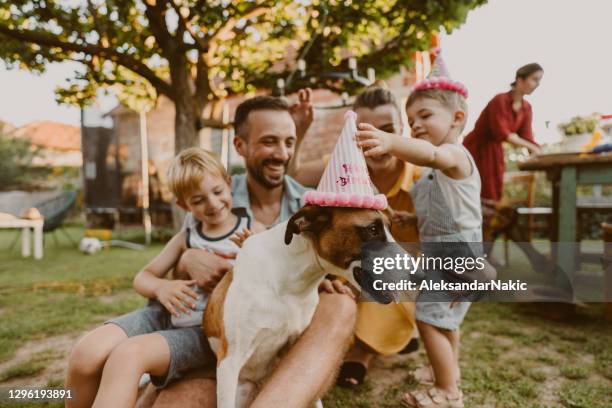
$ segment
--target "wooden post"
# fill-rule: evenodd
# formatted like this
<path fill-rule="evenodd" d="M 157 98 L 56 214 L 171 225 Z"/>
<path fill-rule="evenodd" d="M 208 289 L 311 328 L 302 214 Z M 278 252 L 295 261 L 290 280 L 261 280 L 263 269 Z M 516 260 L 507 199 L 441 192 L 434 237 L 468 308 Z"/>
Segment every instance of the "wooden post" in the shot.
<path fill-rule="evenodd" d="M 576 166 L 567 166 L 562 168 L 559 189 L 559 215 L 557 229 L 558 227 L 558 256 L 557 263 L 567 274 L 567 276 L 556 276 L 555 279 L 558 286 L 564 289 L 571 289 L 571 278 L 568 283 L 566 279 L 572 277 L 575 272 L 577 266 L 575 253 L 576 243 Z"/>
<path fill-rule="evenodd" d="M 602 223 L 604 247 L 603 268 L 604 266 L 604 315 L 606 319 L 612 321 L 612 224 L 606 223 Z"/>
<path fill-rule="evenodd" d="M 149 182 L 148 159 L 147 122 L 146 117 L 146 112 L 141 111 L 139 124 L 140 130 L 141 160 L 142 186 L 142 197 L 143 225 L 145 233 L 145 241 L 146 245 L 150 245 L 151 241 L 151 229 L 152 231 L 151 219 L 149 209 Z"/>

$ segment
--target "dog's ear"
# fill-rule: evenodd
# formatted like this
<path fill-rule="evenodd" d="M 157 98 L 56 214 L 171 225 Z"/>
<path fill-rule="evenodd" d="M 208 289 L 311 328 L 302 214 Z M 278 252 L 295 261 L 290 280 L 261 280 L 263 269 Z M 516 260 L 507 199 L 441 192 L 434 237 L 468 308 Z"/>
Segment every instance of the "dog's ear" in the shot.
<path fill-rule="evenodd" d="M 325 226 L 329 225 L 331 218 L 331 210 L 329 207 L 325 207 L 314 205 L 307 205 L 298 211 L 288 222 L 285 234 L 285 244 L 289 245 L 291 242 L 294 234 L 299 234 L 304 232 L 319 233 Z"/>

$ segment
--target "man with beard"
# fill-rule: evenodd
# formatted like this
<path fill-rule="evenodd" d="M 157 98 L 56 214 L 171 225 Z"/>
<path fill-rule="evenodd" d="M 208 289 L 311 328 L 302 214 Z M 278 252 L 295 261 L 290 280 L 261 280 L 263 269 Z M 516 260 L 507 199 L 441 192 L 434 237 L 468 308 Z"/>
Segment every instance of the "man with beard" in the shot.
<path fill-rule="evenodd" d="M 310 89 L 300 91 L 298 103 L 290 107 L 283 99 L 267 96 L 258 96 L 245 101 L 237 107 L 234 123 L 236 135 L 234 142 L 237 151 L 245 159 L 247 174 L 232 177 L 232 193 L 234 207 L 243 207 L 259 222 L 268 227 L 287 220 L 303 206 L 302 195 L 307 189 L 286 174 L 287 167 L 299 142 L 306 132 L 313 119 Z M 338 282 L 323 281 L 320 300 L 310 325 L 297 342 L 284 356 L 250 407 L 302 407 L 313 403 L 333 382 L 336 369 L 340 364 L 352 336 L 356 315 L 356 305 L 349 289 Z M 170 385 L 156 397 L 150 386 L 138 406 L 158 406 L 203 407 L 216 406 L 216 385 L 213 379 L 214 371 L 213 367 L 206 372 L 190 373 L 182 380 Z M 187 271 L 206 290 L 211 291 L 221 278 L 232 267 L 221 255 L 195 249 L 185 252 L 176 268 Z M 194 223 L 189 213 L 184 224 Z"/>

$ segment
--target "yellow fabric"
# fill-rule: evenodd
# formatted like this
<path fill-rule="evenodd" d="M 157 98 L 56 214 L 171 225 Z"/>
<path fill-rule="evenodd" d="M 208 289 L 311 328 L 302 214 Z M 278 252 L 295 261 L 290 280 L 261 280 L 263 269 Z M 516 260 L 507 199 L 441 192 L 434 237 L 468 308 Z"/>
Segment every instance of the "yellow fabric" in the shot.
<path fill-rule="evenodd" d="M 374 302 L 359 302 L 358 307 L 358 314 L 355 332 L 356 337 L 378 353 L 384 355 L 394 354 L 402 350 L 408 343 L 412 337 L 415 326 L 415 302 L 404 302 L 397 304 L 382 305 Z M 409 192 L 413 184 L 421 176 L 421 169 L 411 164 L 407 163 L 393 188 L 386 194 L 389 205 L 393 210 L 414 212 L 414 206 Z M 391 232 L 397 242 L 418 242 L 418 233 L 416 228 L 392 228 Z"/>

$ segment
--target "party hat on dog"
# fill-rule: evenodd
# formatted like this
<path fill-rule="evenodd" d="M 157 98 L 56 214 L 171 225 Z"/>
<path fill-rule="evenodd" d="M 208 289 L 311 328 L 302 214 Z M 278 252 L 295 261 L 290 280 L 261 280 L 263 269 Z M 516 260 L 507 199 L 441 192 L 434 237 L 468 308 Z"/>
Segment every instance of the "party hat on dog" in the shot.
<path fill-rule="evenodd" d="M 305 203 L 326 206 L 365 208 L 381 210 L 387 208 L 387 201 L 384 194 L 375 195 L 372 186 L 364 156 L 355 139 L 356 128 L 356 113 L 349 110 L 345 115 L 345 121 L 342 131 L 316 191 L 308 191 L 304 196 Z"/>

